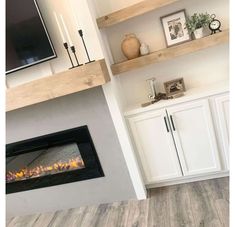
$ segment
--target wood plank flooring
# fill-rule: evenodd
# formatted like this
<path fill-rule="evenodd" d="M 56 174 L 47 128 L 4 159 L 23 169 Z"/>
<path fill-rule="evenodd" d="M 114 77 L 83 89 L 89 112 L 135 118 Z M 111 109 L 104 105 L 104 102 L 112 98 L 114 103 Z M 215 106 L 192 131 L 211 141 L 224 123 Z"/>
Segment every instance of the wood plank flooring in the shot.
<path fill-rule="evenodd" d="M 149 199 L 140 201 L 130 201 L 118 202 L 111 204 L 104 204 L 97 206 L 84 207 L 62 211 L 58 211 L 54 213 L 39 214 L 22 217 L 16 217 L 7 221 L 7 227 L 229 227 L 229 177 L 210 180 L 172 186 L 153 189 L 149 190 Z"/>

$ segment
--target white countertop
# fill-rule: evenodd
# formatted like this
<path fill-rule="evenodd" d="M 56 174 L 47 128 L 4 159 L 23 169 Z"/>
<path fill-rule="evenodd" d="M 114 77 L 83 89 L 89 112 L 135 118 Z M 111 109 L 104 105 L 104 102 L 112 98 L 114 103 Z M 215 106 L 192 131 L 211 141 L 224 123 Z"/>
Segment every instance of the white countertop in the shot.
<path fill-rule="evenodd" d="M 168 106 L 177 104 L 202 98 L 211 96 L 227 92 L 229 92 L 229 81 L 221 81 L 221 82 L 204 86 L 189 89 L 184 92 L 185 95 L 179 98 L 166 100 L 162 100 L 146 107 L 141 107 L 141 104 L 138 104 L 131 107 L 127 109 L 124 113 L 125 116 L 128 116 L 137 114 L 157 109 L 163 108 Z"/>

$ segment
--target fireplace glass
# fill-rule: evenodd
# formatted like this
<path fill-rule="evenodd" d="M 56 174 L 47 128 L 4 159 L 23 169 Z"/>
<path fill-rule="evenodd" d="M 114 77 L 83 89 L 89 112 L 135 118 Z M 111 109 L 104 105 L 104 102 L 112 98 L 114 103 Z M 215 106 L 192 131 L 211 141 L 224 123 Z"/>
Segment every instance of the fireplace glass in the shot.
<path fill-rule="evenodd" d="M 35 178 L 53 174 L 57 174 L 63 172 L 71 171 L 79 169 L 85 168 L 85 166 L 78 147 L 76 143 L 71 143 L 65 145 L 57 146 L 46 149 L 36 151 L 28 153 L 7 158 L 7 166 L 6 179 L 7 183 Z"/>
<path fill-rule="evenodd" d="M 104 176 L 96 151 L 87 126 L 80 127 L 42 136 L 10 144 L 7 144 L 6 153 L 6 183 L 7 193 L 11 193 L 45 187 L 68 183 L 100 177 Z"/>

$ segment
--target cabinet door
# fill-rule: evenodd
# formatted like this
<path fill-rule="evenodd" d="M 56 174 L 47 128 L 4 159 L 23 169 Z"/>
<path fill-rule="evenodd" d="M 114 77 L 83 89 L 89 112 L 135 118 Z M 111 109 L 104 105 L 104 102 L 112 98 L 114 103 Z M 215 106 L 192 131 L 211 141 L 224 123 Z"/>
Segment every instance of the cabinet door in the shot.
<path fill-rule="evenodd" d="M 165 110 L 160 111 L 156 111 L 149 113 L 141 114 L 137 116 L 129 118 L 129 122 L 134 140 L 138 153 L 139 158 L 141 161 L 145 176 L 145 184 L 154 183 L 159 181 L 178 177 L 183 175 L 180 168 L 179 162 L 173 140 Z M 168 126 L 169 130 L 166 130 Z"/>
<path fill-rule="evenodd" d="M 220 171 L 220 164 L 215 136 L 209 104 L 208 100 L 202 100 L 198 101 L 180 105 L 167 109 L 175 142 L 180 159 L 183 170 L 184 175 L 192 175 Z"/>
<path fill-rule="evenodd" d="M 219 134 L 222 140 L 222 147 L 224 155 L 225 155 L 227 167 L 229 170 L 229 96 L 227 93 L 226 95 L 220 96 L 215 98 L 216 107 L 217 113 L 216 115 L 218 119 L 217 120 L 219 128 Z"/>

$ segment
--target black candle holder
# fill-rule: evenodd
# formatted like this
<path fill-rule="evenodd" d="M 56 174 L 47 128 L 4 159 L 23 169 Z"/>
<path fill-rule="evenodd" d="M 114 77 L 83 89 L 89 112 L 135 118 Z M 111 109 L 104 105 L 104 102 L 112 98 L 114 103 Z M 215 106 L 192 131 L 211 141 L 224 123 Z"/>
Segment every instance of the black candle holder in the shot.
<path fill-rule="evenodd" d="M 85 43 L 83 35 L 83 31 L 81 29 L 79 30 L 78 31 L 78 32 L 82 40 L 84 46 L 84 50 L 85 49 L 88 60 L 88 62 L 84 64 L 87 64 L 96 61 L 94 60 L 90 60 L 89 54 Z"/>
<path fill-rule="evenodd" d="M 72 67 L 68 68 L 70 69 L 73 69 L 75 67 L 72 60 L 71 56 L 69 52 L 69 48 L 67 42 L 63 43 L 63 44 L 66 50 L 70 60 Z"/>
<path fill-rule="evenodd" d="M 77 67 L 81 66 L 84 64 L 80 64 L 77 57 L 76 52 L 76 50 L 74 46 L 71 46 L 70 48 L 72 52 L 73 53 L 76 60 L 77 66 L 74 67 Z"/>

